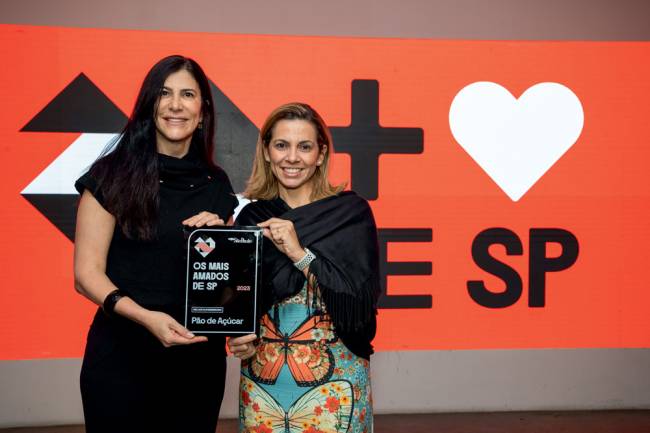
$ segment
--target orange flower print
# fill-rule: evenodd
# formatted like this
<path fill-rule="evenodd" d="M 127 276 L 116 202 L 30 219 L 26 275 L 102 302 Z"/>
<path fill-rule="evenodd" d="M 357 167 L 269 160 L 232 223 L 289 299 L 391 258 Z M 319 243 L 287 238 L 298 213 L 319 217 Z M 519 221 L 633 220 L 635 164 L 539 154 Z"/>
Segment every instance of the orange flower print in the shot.
<path fill-rule="evenodd" d="M 260 410 L 258 403 L 254 403 L 252 407 L 255 412 L 259 412 L 259 408 Z"/>
<path fill-rule="evenodd" d="M 319 365 L 323 356 L 322 352 L 325 351 L 318 347 L 312 347 L 310 353 L 309 363 L 312 365 Z"/>
<path fill-rule="evenodd" d="M 325 405 L 329 411 L 330 413 L 334 413 L 339 410 L 340 405 L 339 401 L 340 400 L 335 397 L 328 397 Z"/>
<path fill-rule="evenodd" d="M 298 363 L 303 364 L 307 363 L 310 359 L 311 352 L 308 346 L 304 345 L 299 346 L 294 352 L 294 358 Z"/>
<path fill-rule="evenodd" d="M 345 405 L 349 405 L 350 403 L 350 398 L 346 395 L 345 395 L 341 397 L 340 402 L 341 404 Z"/>
<path fill-rule="evenodd" d="M 320 416 L 321 415 L 323 411 L 321 407 L 322 406 L 316 406 L 314 409 L 314 413 L 318 416 Z"/>
<path fill-rule="evenodd" d="M 263 424 L 261 424 L 253 429 L 255 433 L 273 433 L 272 429 Z"/>
<path fill-rule="evenodd" d="M 263 350 L 264 357 L 265 357 L 267 361 L 271 362 L 271 363 L 276 361 L 279 355 L 275 345 L 273 344 L 265 344 Z"/>
<path fill-rule="evenodd" d="M 366 408 L 363 408 L 359 416 L 359 420 L 362 424 L 363 423 L 365 422 L 366 412 Z"/>
<path fill-rule="evenodd" d="M 244 406 L 248 406 L 250 402 L 251 402 L 250 397 L 248 392 L 244 390 L 243 389 L 241 394 L 242 400 L 242 404 L 243 402 Z"/>
<path fill-rule="evenodd" d="M 303 433 L 324 433 L 322 430 L 318 429 L 314 426 L 311 426 L 307 429 L 303 430 Z"/>

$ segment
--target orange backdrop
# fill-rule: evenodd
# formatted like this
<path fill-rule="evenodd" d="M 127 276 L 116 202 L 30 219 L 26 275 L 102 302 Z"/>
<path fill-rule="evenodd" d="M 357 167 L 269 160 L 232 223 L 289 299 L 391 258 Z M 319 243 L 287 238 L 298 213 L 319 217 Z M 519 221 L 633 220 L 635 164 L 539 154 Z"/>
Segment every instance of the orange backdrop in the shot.
<path fill-rule="evenodd" d="M 1 291 L 0 297 L 0 360 L 81 356 L 94 306 L 73 291 L 72 244 L 19 193 L 80 134 L 19 132 L 22 127 L 82 71 L 124 112 L 129 113 L 144 74 L 161 57 L 178 52 L 196 59 L 215 83 L 258 127 L 271 109 L 287 101 L 302 100 L 315 106 L 330 125 L 349 125 L 351 80 L 368 79 L 379 81 L 379 119 L 382 126 L 422 128 L 424 135 L 422 154 L 381 155 L 379 163 L 378 199 L 370 201 L 379 227 L 432 229 L 432 242 L 388 244 L 388 261 L 432 262 L 431 276 L 388 276 L 388 294 L 431 294 L 431 309 L 380 309 L 377 350 L 525 348 L 650 347 L 650 296 L 646 276 L 650 254 L 650 121 L 650 43 L 591 42 L 496 42 L 265 36 L 0 26 L 0 53 L 4 60 L 0 73 L 0 153 L 2 164 L 0 238 Z M 517 96 L 538 82 L 559 82 L 578 95 L 584 110 L 584 127 L 578 140 L 520 200 L 514 203 L 455 141 L 449 126 L 449 107 L 455 95 L 465 86 L 478 80 L 498 83 Z M 524 294 L 513 306 L 499 309 L 486 308 L 474 302 L 467 292 L 468 280 L 482 280 L 494 291 L 503 290 L 504 282 L 480 269 L 472 260 L 471 245 L 476 235 L 490 227 L 505 227 L 517 234 L 523 243 L 523 255 L 506 256 L 503 247 L 491 247 L 491 254 L 518 271 L 524 282 Z M 529 229 L 556 227 L 573 233 L 581 246 L 578 258 L 570 268 L 546 275 L 546 306 L 532 309 L 527 305 Z M 337 153 L 332 174 L 336 181 L 350 180 L 350 156 Z M 559 249 L 549 248 L 547 255 L 559 254 Z"/>

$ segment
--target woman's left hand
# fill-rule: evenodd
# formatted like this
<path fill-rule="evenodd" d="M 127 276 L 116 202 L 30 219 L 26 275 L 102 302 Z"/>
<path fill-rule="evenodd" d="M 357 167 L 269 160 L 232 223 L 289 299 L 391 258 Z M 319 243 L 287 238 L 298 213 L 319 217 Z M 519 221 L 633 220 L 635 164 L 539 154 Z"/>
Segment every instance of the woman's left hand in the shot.
<path fill-rule="evenodd" d="M 182 222 L 182 224 L 192 227 L 213 226 L 221 225 L 225 225 L 224 220 L 219 217 L 219 215 L 205 211 L 186 219 Z"/>
<path fill-rule="evenodd" d="M 243 360 L 247 359 L 251 357 L 255 354 L 256 350 L 256 346 L 254 343 L 258 336 L 254 334 L 249 334 L 244 336 L 238 337 L 233 337 L 229 338 L 227 344 L 230 351 L 234 356 Z"/>
<path fill-rule="evenodd" d="M 264 229 L 263 235 L 270 239 L 277 248 L 286 255 L 294 262 L 300 260 L 306 253 L 300 243 L 292 221 L 275 218 L 271 218 L 261 223 L 256 224 Z"/>

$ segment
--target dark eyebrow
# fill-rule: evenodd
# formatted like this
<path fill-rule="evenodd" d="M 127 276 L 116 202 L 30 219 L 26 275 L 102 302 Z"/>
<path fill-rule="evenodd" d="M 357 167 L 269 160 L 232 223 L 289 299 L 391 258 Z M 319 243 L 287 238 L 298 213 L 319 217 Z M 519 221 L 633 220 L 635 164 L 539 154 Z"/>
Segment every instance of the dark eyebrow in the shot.
<path fill-rule="evenodd" d="M 198 92 L 198 89 L 189 88 L 185 88 L 180 90 L 183 92 L 190 91 L 194 92 Z M 163 86 L 162 89 L 167 90 L 172 90 L 171 88 L 167 86 Z"/>

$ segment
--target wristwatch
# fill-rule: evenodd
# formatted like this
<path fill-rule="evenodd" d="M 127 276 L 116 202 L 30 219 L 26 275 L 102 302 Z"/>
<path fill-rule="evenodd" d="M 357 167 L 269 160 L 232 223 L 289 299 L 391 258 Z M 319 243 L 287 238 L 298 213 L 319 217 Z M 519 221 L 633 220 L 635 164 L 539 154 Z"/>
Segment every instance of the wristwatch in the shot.
<path fill-rule="evenodd" d="M 316 257 L 308 248 L 304 248 L 305 252 L 306 252 L 305 256 L 298 261 L 293 263 L 294 266 L 300 271 L 302 271 L 310 265 L 310 264 Z"/>

